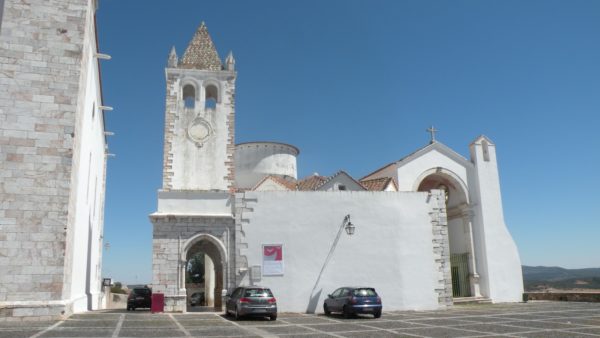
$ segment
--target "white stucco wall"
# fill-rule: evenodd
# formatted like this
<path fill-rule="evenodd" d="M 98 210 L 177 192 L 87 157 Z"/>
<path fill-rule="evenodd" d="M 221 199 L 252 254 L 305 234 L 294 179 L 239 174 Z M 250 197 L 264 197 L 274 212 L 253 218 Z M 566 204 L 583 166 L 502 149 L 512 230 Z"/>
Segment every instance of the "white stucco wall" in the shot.
<path fill-rule="evenodd" d="M 436 149 L 432 149 L 431 151 L 427 152 L 422 155 L 404 163 L 400 162 L 397 171 L 397 180 L 399 191 L 415 191 L 415 185 L 419 183 L 420 176 L 430 169 L 434 169 L 439 167 L 444 168 L 452 172 L 466 184 L 467 180 L 467 168 Z"/>
<path fill-rule="evenodd" d="M 489 146 L 489 160 L 484 159 L 481 142 L 475 142 L 471 147 L 471 154 L 475 163 L 475 169 L 471 173 L 470 180 L 476 188 L 473 189 L 477 203 L 474 209 L 474 237 L 476 251 L 480 256 L 481 269 L 486 278 L 482 279 L 482 288 L 494 302 L 516 302 L 522 300 L 523 282 L 520 257 L 515 243 L 506 226 L 504 221 L 499 178 L 494 144 Z"/>
<path fill-rule="evenodd" d="M 497 164 L 495 154 L 495 147 L 492 143 L 488 148 L 488 160 L 484 160 L 480 140 L 471 146 L 471 161 L 465 159 L 442 144 L 433 144 L 397 163 L 397 176 L 400 191 L 415 190 L 423 178 L 440 170 L 444 174 L 449 175 L 460 184 L 462 189 L 466 190 L 472 224 L 473 240 L 477 271 L 480 276 L 481 294 L 495 302 L 513 302 L 522 300 L 523 286 L 520 258 L 515 244 L 504 223 Z M 461 234 L 461 229 L 465 229 L 463 220 L 458 219 L 448 221 L 451 253 L 466 252 L 468 234 Z M 454 206 L 464 202 L 451 194 L 450 205 Z"/>
<path fill-rule="evenodd" d="M 236 187 L 241 188 L 252 188 L 262 179 L 268 175 L 274 175 L 287 176 L 297 179 L 297 168 L 296 157 L 299 153 L 298 149 L 290 145 L 273 142 L 250 142 L 236 145 L 235 162 L 235 175 Z"/>
<path fill-rule="evenodd" d="M 158 192 L 158 207 L 155 215 L 165 214 L 166 215 L 170 214 L 177 215 L 197 215 L 232 216 L 232 206 L 231 195 L 226 192 L 181 191 L 161 191 Z"/>
<path fill-rule="evenodd" d="M 227 124 L 227 120 L 232 111 L 229 92 L 232 86 L 227 80 L 227 76 L 233 76 L 228 72 L 214 72 L 201 70 L 168 68 L 167 73 L 178 77 L 174 84 L 177 97 L 177 105 L 176 110 L 178 117 L 173 121 L 172 155 L 172 189 L 201 190 L 227 190 L 229 183 L 227 179 L 227 148 L 230 131 Z M 197 118 L 201 118 L 210 124 L 212 133 L 201 146 L 193 142 L 188 135 L 188 128 Z M 220 101 L 216 103 L 215 109 L 205 109 L 202 88 L 207 84 L 218 84 Z M 197 90 L 196 102 L 194 108 L 186 108 L 182 95 L 183 87 L 188 84 L 193 85 Z"/>
<path fill-rule="evenodd" d="M 101 265 L 103 222 L 103 212 L 105 193 L 105 142 L 103 112 L 99 107 L 101 103 L 101 98 L 97 59 L 92 56 L 96 53 L 96 44 L 93 24 L 94 20 L 90 18 L 84 46 L 87 51 L 83 54 L 89 58 L 84 64 L 88 66 L 85 72 L 87 77 L 85 85 L 82 89 L 84 93 L 83 112 L 78 118 L 81 125 L 81 132 L 77 136 L 79 165 L 73 167 L 77 180 L 73 181 L 72 189 L 77 190 L 71 197 L 76 199 L 75 204 L 74 233 L 72 245 L 73 253 L 70 275 L 70 292 L 64 296 L 66 300 L 73 303 L 73 312 L 79 312 L 101 308 Z"/>
<path fill-rule="evenodd" d="M 431 207 L 426 193 L 366 192 L 347 191 L 331 192 L 296 192 L 247 192 L 244 197 L 251 202 L 246 206 L 252 210 L 244 212 L 241 217 L 249 222 L 241 227 L 245 236 L 239 240 L 249 246 L 240 252 L 247 257 L 249 267 L 262 264 L 262 244 L 282 244 L 285 268 L 284 276 L 264 276 L 257 284 L 270 287 L 277 298 L 280 311 L 322 311 L 322 303 L 326 296 L 340 286 L 365 285 L 375 287 L 381 296 L 386 310 L 416 309 L 438 309 L 438 295 L 434 292 L 438 277 L 434 264 L 432 240 Z M 346 214 L 350 214 L 352 223 L 357 227 L 353 236 L 342 233 L 333 255 L 321 276 L 313 295 L 312 291 L 333 242 Z M 249 279 L 247 275 L 241 284 L 249 284 Z"/>
<path fill-rule="evenodd" d="M 448 229 L 449 241 L 450 253 L 464 253 L 469 252 L 468 242 L 469 236 L 467 230 L 468 230 L 464 224 L 462 218 L 456 218 L 458 219 L 448 220 Z"/>

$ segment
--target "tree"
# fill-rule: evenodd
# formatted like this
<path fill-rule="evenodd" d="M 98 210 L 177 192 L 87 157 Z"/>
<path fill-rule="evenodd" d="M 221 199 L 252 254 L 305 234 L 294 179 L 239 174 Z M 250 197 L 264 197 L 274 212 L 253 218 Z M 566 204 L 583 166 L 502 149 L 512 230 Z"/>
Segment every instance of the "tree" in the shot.
<path fill-rule="evenodd" d="M 186 283 L 200 283 L 204 282 L 204 253 L 195 253 L 188 261 L 186 271 Z"/>
<path fill-rule="evenodd" d="M 115 282 L 113 286 L 111 288 L 111 293 L 115 293 L 124 294 L 128 293 L 126 291 L 122 289 L 122 283 L 120 282 Z"/>

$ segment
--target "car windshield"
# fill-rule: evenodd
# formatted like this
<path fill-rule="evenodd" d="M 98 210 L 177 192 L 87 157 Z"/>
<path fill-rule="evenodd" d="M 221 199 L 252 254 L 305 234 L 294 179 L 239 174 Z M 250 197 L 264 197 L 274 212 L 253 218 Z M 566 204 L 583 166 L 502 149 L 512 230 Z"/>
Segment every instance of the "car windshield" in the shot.
<path fill-rule="evenodd" d="M 273 296 L 270 290 L 271 289 L 246 289 L 244 295 L 244 297 L 271 297 Z"/>
<path fill-rule="evenodd" d="M 149 295 L 151 293 L 149 289 L 134 289 L 134 293 L 138 295 Z"/>
<path fill-rule="evenodd" d="M 377 294 L 374 289 L 370 288 L 362 288 L 360 289 L 356 289 L 353 291 L 353 295 L 355 296 L 362 297 L 373 297 L 377 296 Z"/>

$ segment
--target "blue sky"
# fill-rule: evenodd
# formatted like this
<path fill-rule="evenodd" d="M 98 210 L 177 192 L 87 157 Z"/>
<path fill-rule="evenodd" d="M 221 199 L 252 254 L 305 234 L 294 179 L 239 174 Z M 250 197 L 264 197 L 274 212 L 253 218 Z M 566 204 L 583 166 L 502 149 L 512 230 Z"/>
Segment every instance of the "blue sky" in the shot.
<path fill-rule="evenodd" d="M 506 223 L 516 241 L 523 264 L 571 267 L 600 267 L 600 217 L 600 179 L 594 176 L 600 166 L 600 60 L 600 1 L 404 1 L 390 0 L 360 1 L 182 1 L 101 0 L 97 18 L 100 50 L 114 59 L 102 62 L 104 102 L 116 109 L 106 113 L 106 129 L 117 134 L 109 138 L 110 151 L 117 157 L 109 159 L 105 216 L 105 239 L 111 246 L 104 254 L 103 274 L 125 282 L 151 282 L 152 228 L 147 216 L 156 209 L 156 191 L 161 187 L 165 83 L 164 70 L 171 45 L 181 55 L 200 23 L 205 21 L 222 59 L 232 50 L 237 61 L 236 106 L 236 142 L 267 140 L 293 144 L 302 150 L 297 162 L 300 177 L 316 172 L 328 176 L 341 169 L 358 178 L 385 164 L 401 158 L 428 143 L 427 127 L 433 124 L 439 129 L 438 140 L 468 158 L 468 144 L 482 133 L 496 142 Z"/>

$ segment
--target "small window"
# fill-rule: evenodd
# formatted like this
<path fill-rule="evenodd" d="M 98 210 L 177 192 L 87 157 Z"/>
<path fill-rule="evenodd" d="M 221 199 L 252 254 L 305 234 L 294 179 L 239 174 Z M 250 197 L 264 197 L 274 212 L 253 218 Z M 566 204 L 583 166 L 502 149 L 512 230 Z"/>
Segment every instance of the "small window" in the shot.
<path fill-rule="evenodd" d="M 184 106 L 187 108 L 194 108 L 195 104 L 195 96 L 196 89 L 195 91 L 195 87 L 189 84 L 184 86 L 183 90 L 183 94 Z"/>
<path fill-rule="evenodd" d="M 483 140 L 482 143 L 482 148 L 484 161 L 490 161 L 489 152 L 489 145 L 487 141 Z"/>
<path fill-rule="evenodd" d="M 208 109 L 215 109 L 218 101 L 218 90 L 216 86 L 214 85 L 209 85 L 205 87 L 205 108 Z"/>
<path fill-rule="evenodd" d="M 234 298 L 239 297 L 242 291 L 242 288 L 236 288 L 232 293 L 231 297 Z"/>
<path fill-rule="evenodd" d="M 377 294 L 374 289 L 370 288 L 363 288 L 361 289 L 356 289 L 353 291 L 353 295 L 355 296 L 362 297 L 376 297 L 377 295 Z"/>
<path fill-rule="evenodd" d="M 151 290 L 146 288 L 136 288 L 133 290 L 136 295 L 149 295 L 151 294 Z"/>
<path fill-rule="evenodd" d="M 344 185 L 340 185 L 342 184 L 338 185 L 338 189 L 339 191 L 343 191 L 347 190 L 346 186 Z"/>
<path fill-rule="evenodd" d="M 244 297 L 271 297 L 273 296 L 271 291 L 269 290 L 271 289 L 247 289 L 246 291 L 245 289 Z"/>

